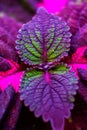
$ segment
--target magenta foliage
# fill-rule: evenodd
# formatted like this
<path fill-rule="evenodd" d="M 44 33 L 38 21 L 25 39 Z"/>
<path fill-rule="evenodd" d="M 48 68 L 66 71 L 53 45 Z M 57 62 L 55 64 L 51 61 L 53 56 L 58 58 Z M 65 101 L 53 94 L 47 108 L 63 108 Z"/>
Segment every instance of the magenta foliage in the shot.
<path fill-rule="evenodd" d="M 59 3 L 58 0 L 50 0 L 52 1 L 48 0 L 43 0 L 43 2 L 38 4 L 39 8 L 40 6 L 46 8 L 49 12 L 53 13 L 57 13 L 61 11 L 68 1 L 69 0 L 61 0 Z"/>
<path fill-rule="evenodd" d="M 15 74 L 13 74 L 10 76 L 6 76 L 5 78 L 1 78 L 0 81 L 0 87 L 3 92 L 9 85 L 12 85 L 16 92 L 18 92 L 20 83 L 20 80 L 23 74 L 23 72 L 19 72 Z"/>

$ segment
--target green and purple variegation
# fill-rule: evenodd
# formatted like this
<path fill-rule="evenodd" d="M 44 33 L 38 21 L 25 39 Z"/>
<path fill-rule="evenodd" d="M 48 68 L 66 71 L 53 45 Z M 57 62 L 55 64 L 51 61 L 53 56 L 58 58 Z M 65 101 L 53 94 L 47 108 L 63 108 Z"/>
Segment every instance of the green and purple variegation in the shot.
<path fill-rule="evenodd" d="M 63 130 L 64 126 L 64 118 L 69 118 L 70 114 L 70 111 L 73 107 L 74 96 L 76 93 L 77 88 L 78 90 L 78 84 L 77 86 L 78 81 L 74 73 L 70 72 L 70 68 L 65 64 L 61 63 L 61 59 L 65 56 L 67 56 L 70 48 L 70 41 L 71 33 L 69 32 L 70 28 L 69 27 L 65 22 L 61 20 L 61 18 L 52 14 L 49 14 L 45 9 L 41 8 L 39 9 L 38 9 L 37 13 L 30 22 L 27 23 L 23 25 L 19 32 L 17 36 L 16 48 L 22 61 L 30 66 L 30 68 L 27 68 L 23 77 L 22 78 L 19 91 L 20 93 L 20 99 L 25 101 L 24 102 L 25 106 L 29 107 L 31 111 L 34 111 L 36 117 L 38 117 L 42 115 L 43 120 L 46 121 L 50 121 L 52 126 L 53 130 Z"/>

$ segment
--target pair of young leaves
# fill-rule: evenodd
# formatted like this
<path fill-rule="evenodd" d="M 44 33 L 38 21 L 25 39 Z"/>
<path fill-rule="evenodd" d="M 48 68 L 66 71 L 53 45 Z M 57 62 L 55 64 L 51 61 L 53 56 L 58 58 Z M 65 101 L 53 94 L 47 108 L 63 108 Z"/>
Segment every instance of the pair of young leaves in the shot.
<path fill-rule="evenodd" d="M 28 68 L 27 68 L 21 81 L 20 90 L 19 89 L 20 95 L 20 99 L 25 101 L 24 102 L 25 106 L 29 106 L 30 110 L 35 112 L 34 113 L 36 117 L 38 117 L 42 115 L 43 120 L 46 121 L 50 121 L 52 126 L 53 130 L 63 130 L 64 128 L 64 118 L 68 118 L 70 115 L 70 111 L 73 107 L 74 95 L 76 94 L 76 90 L 78 89 L 77 83 L 77 79 L 74 73 L 70 72 L 70 68 L 65 64 L 61 63 L 61 59 L 66 55 L 67 57 L 70 46 L 69 42 L 70 42 L 71 33 L 69 31 L 70 29 L 68 25 L 64 22 L 59 17 L 52 14 L 50 14 L 44 9 L 40 8 L 37 12 L 36 16 L 34 16 L 32 20 L 29 22 L 23 25 L 19 32 L 17 36 L 18 39 L 16 43 L 16 48 L 22 61 L 24 61 L 24 63 L 29 65 L 30 69 Z"/>

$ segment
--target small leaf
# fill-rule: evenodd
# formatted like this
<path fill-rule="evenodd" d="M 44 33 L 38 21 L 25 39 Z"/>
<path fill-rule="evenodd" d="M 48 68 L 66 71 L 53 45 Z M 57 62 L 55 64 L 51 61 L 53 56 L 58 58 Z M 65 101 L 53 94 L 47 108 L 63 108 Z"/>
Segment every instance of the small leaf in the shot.
<path fill-rule="evenodd" d="M 23 77 L 21 82 L 20 91 L 20 99 L 25 101 L 24 102 L 25 106 L 28 106 L 32 112 L 33 110 L 36 117 L 38 117 L 42 115 L 44 121 L 50 121 L 52 126 L 53 130 L 63 130 L 64 124 L 64 118 L 68 118 L 70 115 L 70 109 L 74 108 L 73 107 L 74 96 L 78 87 L 77 84 L 77 79 L 74 74 L 68 71 L 68 68 L 65 67 L 65 65 L 61 65 L 63 66 L 58 66 L 58 70 L 57 68 L 56 71 L 49 71 L 31 70 L 30 72 L 26 72 Z M 64 73 L 63 71 L 64 68 Z M 66 72 L 65 70 L 66 68 Z M 60 73 L 61 72 L 63 73 Z"/>
<path fill-rule="evenodd" d="M 37 11 L 36 17 L 35 15 L 32 20 L 29 22 L 23 25 L 22 27 L 19 31 L 17 38 L 18 38 L 16 44 L 16 48 L 18 51 L 20 57 L 22 61 L 26 62 L 25 63 L 30 65 L 35 64 L 39 64 L 49 62 L 56 60 L 60 61 L 62 57 L 66 56 L 69 50 L 70 44 L 69 45 L 71 34 L 69 31 L 70 29 L 68 25 L 60 19 L 61 18 L 52 14 L 49 14 L 45 9 L 41 8 Z"/>

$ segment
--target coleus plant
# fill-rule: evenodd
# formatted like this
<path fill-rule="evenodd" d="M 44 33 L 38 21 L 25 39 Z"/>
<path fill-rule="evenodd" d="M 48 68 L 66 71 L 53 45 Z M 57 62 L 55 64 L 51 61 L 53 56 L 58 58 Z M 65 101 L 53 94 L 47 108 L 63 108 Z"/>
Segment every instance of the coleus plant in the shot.
<path fill-rule="evenodd" d="M 67 23 L 70 27 L 70 32 L 72 32 L 72 35 L 70 43 L 70 48 L 69 55 L 65 58 L 61 58 L 60 62 L 66 63 L 70 66 L 72 66 L 72 68 L 79 78 L 78 84 L 79 88 L 75 97 L 75 101 L 74 104 L 75 106 L 71 112 L 71 117 L 66 121 L 70 121 L 69 123 L 65 122 L 65 130 L 73 129 L 72 130 L 78 129 L 82 129 L 87 130 L 87 83 L 87 36 L 87 12 L 87 4 L 86 2 L 79 5 L 75 5 L 73 6 L 72 4 L 66 5 L 62 15 L 60 15 L 64 21 L 68 22 Z M 15 45 L 15 40 L 19 27 L 20 29 L 22 24 L 21 24 L 13 19 L 12 21 L 10 17 L 4 15 L 3 13 L 0 13 L 0 33 L 1 31 L 0 38 L 0 90 L 0 97 L 1 101 L 0 103 L 2 107 L 0 107 L 0 117 L 4 118 L 3 117 L 3 115 L 6 115 L 7 121 L 7 126 L 4 121 L 4 127 L 8 129 L 8 124 L 10 129 L 14 126 L 13 121 L 12 114 L 12 109 L 9 110 L 11 113 L 9 114 L 6 106 L 10 106 L 11 105 L 5 102 L 8 102 L 8 99 L 12 101 L 12 104 L 14 104 L 12 97 L 8 98 L 6 98 L 10 96 L 9 85 L 13 87 L 14 87 L 15 91 L 18 92 L 19 88 L 20 79 L 23 74 L 23 71 L 21 70 L 25 70 L 26 65 L 27 66 L 30 68 L 30 66 L 23 64 L 25 63 L 21 62 L 18 56 L 14 47 Z M 29 116 L 30 120 L 27 119 L 27 114 L 25 114 L 25 118 L 24 120 L 24 116 L 22 120 L 26 122 L 28 121 L 32 128 L 32 125 L 30 121 L 32 119 L 31 115 Z M 13 111 L 15 116 L 14 115 L 14 120 L 18 118 L 17 112 L 17 109 L 15 108 L 16 111 Z M 31 129 L 25 122 L 25 125 L 22 129 L 27 127 Z M 41 122 L 40 121 L 40 129 L 43 129 L 44 129 L 45 125 L 45 123 L 43 128 L 42 128 Z M 10 117 L 10 118 L 7 117 L 6 110 Z M 3 101 L 6 104 L 2 105 Z M 6 90 L 3 92 L 1 92 L 1 90 Z M 19 107 L 19 103 L 17 106 Z M 36 127 L 38 126 L 36 123 Z M 34 67 L 33 65 L 32 69 Z M 19 101 L 17 100 L 16 100 L 17 102 Z M 24 124 L 22 123 L 21 123 L 22 125 Z M 5 94 L 5 99 L 4 97 Z M 10 122 L 10 126 L 9 124 Z"/>
<path fill-rule="evenodd" d="M 36 14 L 31 21 L 25 24 L 24 23 L 21 29 L 20 29 L 17 36 L 16 47 L 18 53 L 22 61 L 26 64 L 27 64 L 27 68 L 23 75 L 22 79 L 21 79 L 19 91 L 20 95 L 20 99 L 24 101 L 25 106 L 28 106 L 31 111 L 33 111 L 36 117 L 42 116 L 43 120 L 46 121 L 50 121 L 53 130 L 63 130 L 64 128 L 64 118 L 69 118 L 70 116 L 70 110 L 74 108 L 73 107 L 74 96 L 78 87 L 77 82 L 78 84 L 78 78 L 67 64 L 63 62 L 64 57 L 68 55 L 68 52 L 70 48 L 70 39 L 71 35 L 69 26 L 59 17 L 49 13 L 45 10 L 45 9 L 41 8 L 39 8 Z"/>

